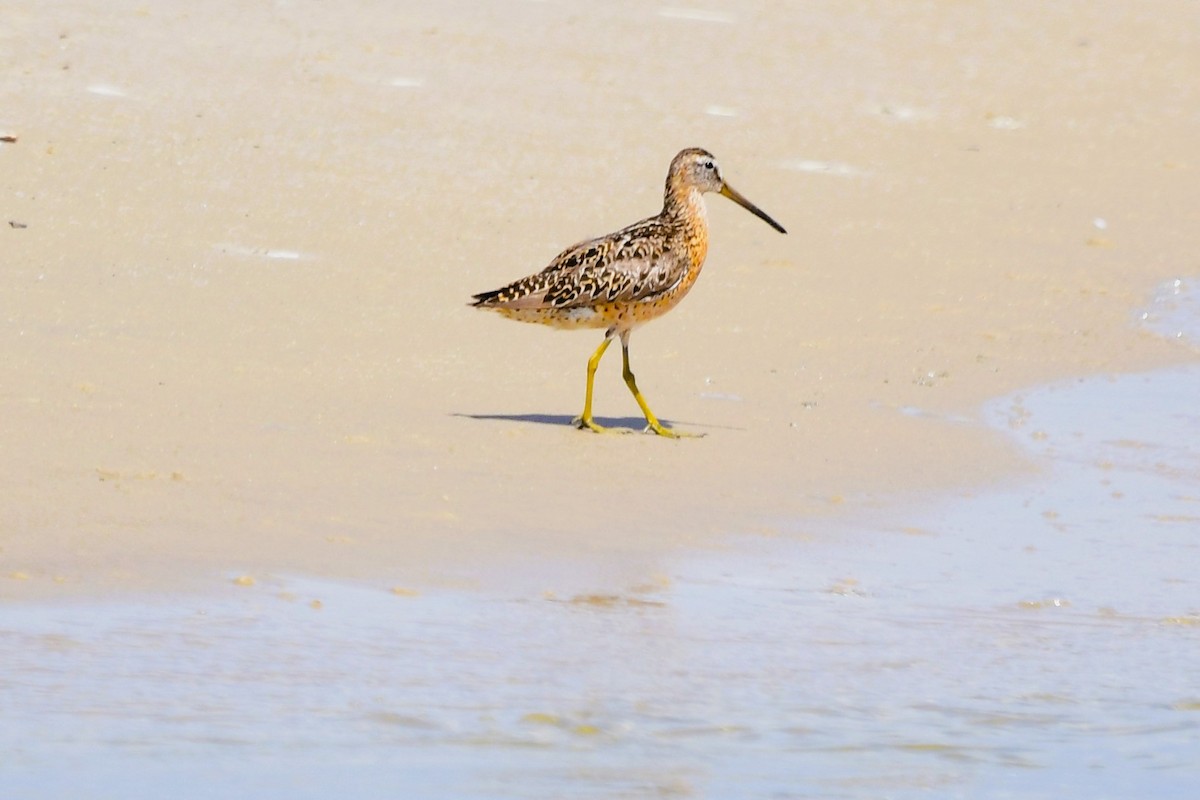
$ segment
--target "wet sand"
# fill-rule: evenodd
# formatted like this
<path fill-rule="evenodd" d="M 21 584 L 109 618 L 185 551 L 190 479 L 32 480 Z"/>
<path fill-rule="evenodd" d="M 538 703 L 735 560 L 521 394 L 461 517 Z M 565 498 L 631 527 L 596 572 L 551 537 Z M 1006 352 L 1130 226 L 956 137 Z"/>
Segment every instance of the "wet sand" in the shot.
<path fill-rule="evenodd" d="M 0 596 L 22 598 L 224 585 L 232 575 L 298 574 L 411 586 L 541 585 L 570 573 L 580 586 L 642 581 L 681 548 L 716 546 L 726 534 L 793 535 L 818 519 L 927 493 L 981 486 L 1030 471 L 1030 458 L 978 420 L 984 400 L 1062 376 L 1149 369 L 1196 359 L 1196 347 L 1130 325 L 1130 316 L 1159 282 L 1195 271 L 1199 48 L 1192 4 L 868 4 L 697 8 L 539 3 L 315 6 L 168 6 L 13 3 L 4 19 L 0 161 L 5 217 L 0 223 L 3 358 L 0 537 Z M 564 424 L 581 408 L 585 361 L 598 336 L 521 326 L 466 308 L 467 296 L 540 268 L 565 245 L 656 212 L 669 157 L 692 144 L 715 151 L 730 182 L 790 229 L 784 238 L 720 197 L 709 201 L 713 242 L 704 276 L 680 309 L 634 334 L 632 354 L 642 388 L 661 418 L 707 437 L 683 442 L 585 435 Z M 597 377 L 600 421 L 638 422 L 612 357 Z"/>

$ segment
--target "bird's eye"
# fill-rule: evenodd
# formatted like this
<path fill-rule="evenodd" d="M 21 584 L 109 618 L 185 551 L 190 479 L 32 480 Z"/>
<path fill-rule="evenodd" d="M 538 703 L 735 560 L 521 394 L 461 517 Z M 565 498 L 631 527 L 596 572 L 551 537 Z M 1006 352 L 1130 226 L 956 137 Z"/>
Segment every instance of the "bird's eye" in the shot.
<path fill-rule="evenodd" d="M 714 161 L 710 160 L 706 160 L 703 165 L 705 169 L 710 170 L 710 171 L 715 169 L 715 165 Z"/>

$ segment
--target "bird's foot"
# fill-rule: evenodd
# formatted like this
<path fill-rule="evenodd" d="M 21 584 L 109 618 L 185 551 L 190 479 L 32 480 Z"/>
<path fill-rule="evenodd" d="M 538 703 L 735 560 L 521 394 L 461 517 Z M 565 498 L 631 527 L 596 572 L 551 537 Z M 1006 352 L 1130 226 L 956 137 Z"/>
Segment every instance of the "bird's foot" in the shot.
<path fill-rule="evenodd" d="M 595 422 L 593 418 L 580 416 L 573 419 L 572 424 L 581 430 L 586 429 L 598 433 L 629 433 L 629 430 L 618 428 L 610 428 L 602 426 Z"/>
<path fill-rule="evenodd" d="M 665 427 L 655 420 L 649 422 L 643 430 L 643 433 L 653 433 L 664 437 L 673 439 L 688 438 L 701 438 L 706 435 L 703 433 L 694 433 L 678 431 Z"/>

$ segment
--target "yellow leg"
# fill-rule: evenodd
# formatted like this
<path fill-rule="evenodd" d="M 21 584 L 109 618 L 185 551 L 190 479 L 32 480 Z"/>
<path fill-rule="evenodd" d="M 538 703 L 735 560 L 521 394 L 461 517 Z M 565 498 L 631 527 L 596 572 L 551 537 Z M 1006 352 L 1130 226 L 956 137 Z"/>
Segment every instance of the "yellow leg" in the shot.
<path fill-rule="evenodd" d="M 592 407 L 594 376 L 603 355 L 612 341 L 612 336 L 608 335 L 588 361 L 587 378 L 584 409 L 582 414 L 574 420 L 574 424 L 582 429 L 587 428 L 596 432 L 605 432 L 609 430 L 594 422 L 592 414 Z"/>
<path fill-rule="evenodd" d="M 664 427 L 658 420 L 652 412 L 637 386 L 635 378 L 630 366 L 628 344 L 628 335 L 622 335 L 623 363 L 623 376 L 626 383 L 647 420 L 647 430 L 651 430 L 658 435 L 670 438 L 680 438 L 684 436 L 695 436 L 695 434 L 683 434 Z"/>

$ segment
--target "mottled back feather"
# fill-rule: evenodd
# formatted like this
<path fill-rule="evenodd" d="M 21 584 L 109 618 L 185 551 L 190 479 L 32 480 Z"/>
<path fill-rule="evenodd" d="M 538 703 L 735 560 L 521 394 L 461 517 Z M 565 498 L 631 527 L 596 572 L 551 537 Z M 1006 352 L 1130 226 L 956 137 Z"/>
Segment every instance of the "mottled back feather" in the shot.
<path fill-rule="evenodd" d="M 514 310 L 542 308 L 570 309 L 606 303 L 648 300 L 671 289 L 686 273 L 688 262 L 685 252 L 677 252 L 671 248 L 669 231 L 659 218 L 646 219 L 606 236 L 580 242 L 563 251 L 543 270 L 492 292 L 476 295 L 474 306 L 501 305 Z"/>

